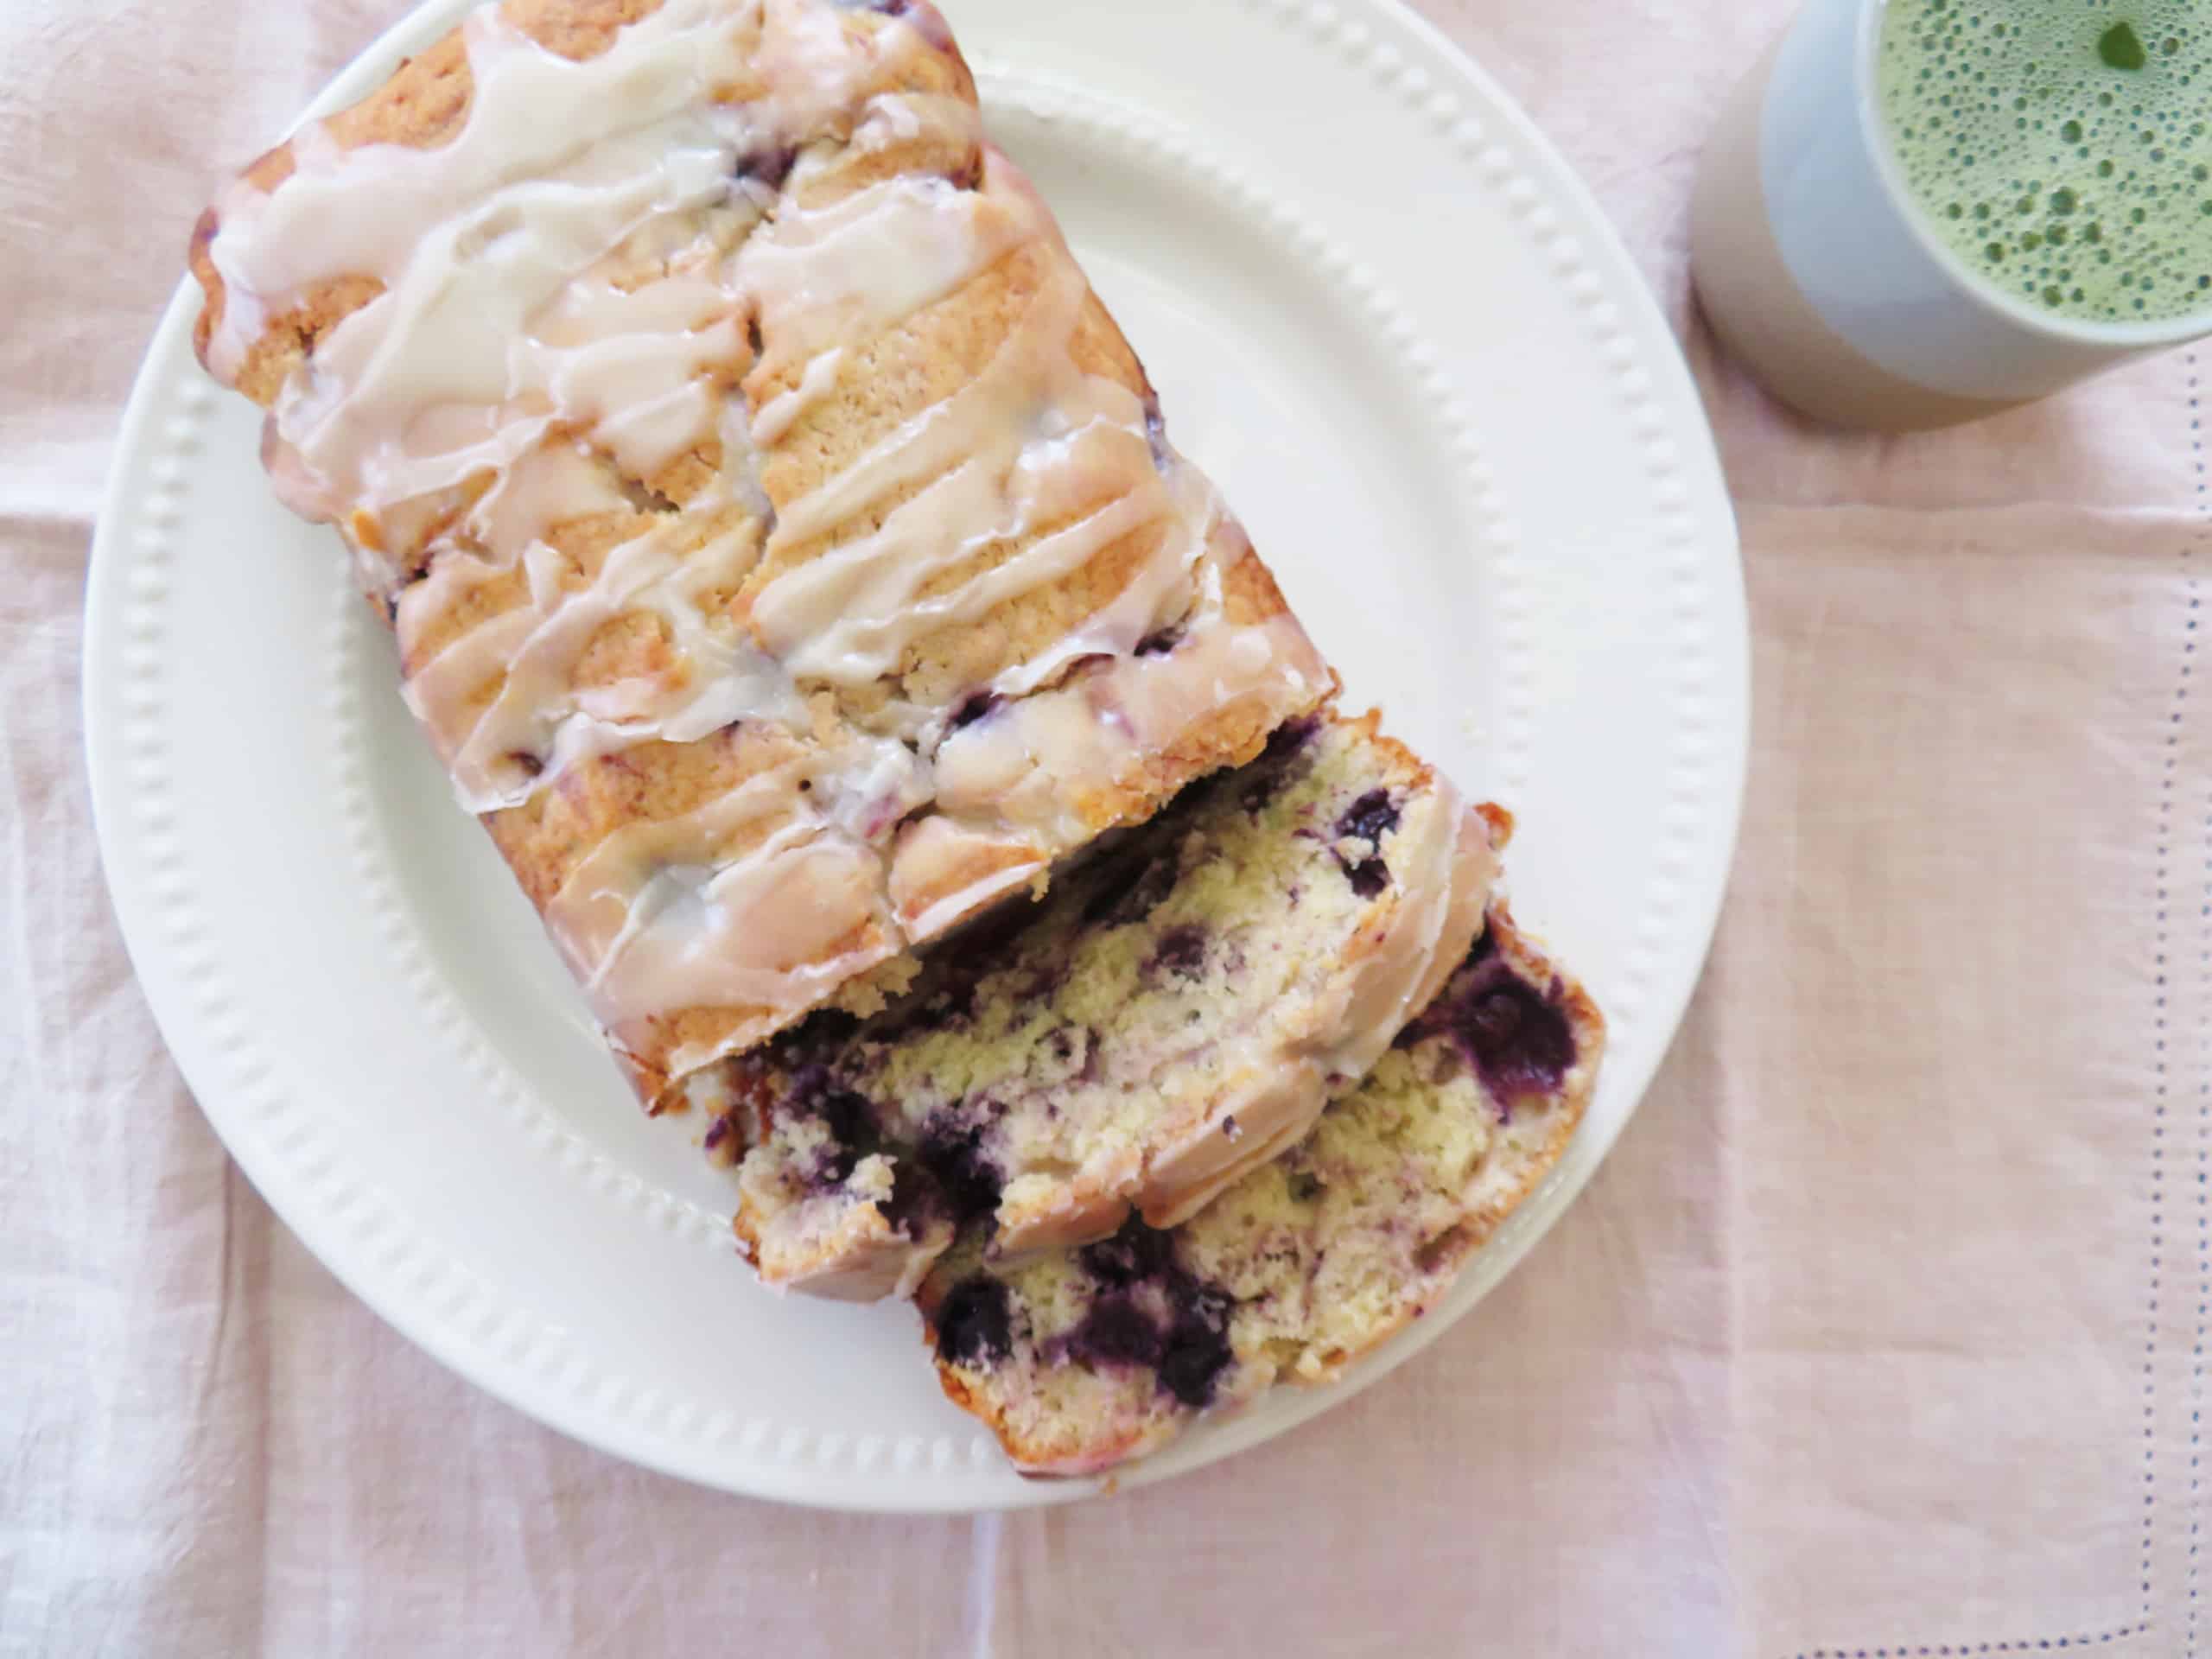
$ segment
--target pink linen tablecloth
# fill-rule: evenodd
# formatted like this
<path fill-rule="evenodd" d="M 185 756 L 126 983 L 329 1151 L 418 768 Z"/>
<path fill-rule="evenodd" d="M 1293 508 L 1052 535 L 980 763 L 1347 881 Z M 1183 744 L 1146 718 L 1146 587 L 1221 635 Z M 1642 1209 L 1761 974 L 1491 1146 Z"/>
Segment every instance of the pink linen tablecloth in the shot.
<path fill-rule="evenodd" d="M 1519 97 L 1598 191 L 1678 324 L 1713 412 L 1742 516 L 1756 644 L 1754 755 L 1742 851 L 1709 973 L 1668 1067 L 1600 1177 L 1520 1272 L 1428 1355 L 1316 1425 L 1198 1477 L 1065 1510 L 941 1522 L 819 1516 L 699 1491 L 584 1450 L 478 1394 L 386 1329 L 305 1254 L 230 1165 L 175 1076 L 131 978 L 100 883 L 79 751 L 79 638 L 87 540 L 124 395 L 209 184 L 276 135 L 318 84 L 395 16 L 399 0 L 0 0 L 0 1654 L 22 1655 L 549 1653 L 1910 1656 L 2093 1649 L 2119 1656 L 2212 1652 L 2212 1574 L 2201 1561 L 2212 1256 L 2212 734 L 2198 642 L 2209 518 L 2197 357 L 2177 353 L 2026 412 L 1933 437 L 1837 437 L 1791 422 L 1715 354 L 1686 294 L 1683 210 L 1695 151 L 1726 84 L 1782 22 L 1781 0 L 1427 0 L 1427 10 Z"/>

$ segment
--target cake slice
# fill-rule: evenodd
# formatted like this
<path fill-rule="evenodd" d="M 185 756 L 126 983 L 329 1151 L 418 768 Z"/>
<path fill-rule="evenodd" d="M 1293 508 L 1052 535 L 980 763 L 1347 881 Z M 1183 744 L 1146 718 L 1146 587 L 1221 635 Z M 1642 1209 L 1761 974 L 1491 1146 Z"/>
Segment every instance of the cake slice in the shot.
<path fill-rule="evenodd" d="M 1056 861 L 1115 827 L 1143 820 L 1195 779 L 1253 757 L 1274 728 L 1323 704 L 1335 683 L 1207 481 L 1171 448 L 1147 378 L 1025 178 L 983 140 L 971 77 L 940 16 L 921 0 L 508 0 L 478 10 L 357 105 L 302 130 L 246 169 L 201 219 L 190 261 L 206 296 L 194 337 L 208 372 L 267 410 L 263 454 L 282 499 L 345 538 L 364 594 L 394 628 L 405 697 L 557 941 L 640 1096 L 658 1106 L 682 1079 L 832 1003 L 870 1010 L 913 975 L 916 948 L 1039 886 Z"/>
<path fill-rule="evenodd" d="M 1193 785 L 1164 812 L 1068 874 L 1023 924 L 949 941 L 908 995 L 871 1020 L 823 1017 L 696 1078 L 693 1097 L 715 1115 L 712 1147 L 741 1160 L 736 1231 L 768 1282 L 847 1299 L 909 1293 L 963 1224 L 997 1262 L 1109 1236 L 1134 1207 L 1154 1226 L 1170 1226 L 1305 1135 L 1327 1098 L 1354 1086 L 1462 958 L 1478 929 L 1495 868 L 1493 825 L 1399 745 L 1377 734 L 1374 715 L 1302 721 L 1281 732 L 1258 761 Z"/>
<path fill-rule="evenodd" d="M 1201 1414 L 1244 1405 L 1279 1382 L 1323 1382 L 1440 1301 L 1465 1262 L 1555 1164 L 1585 1109 L 1603 1046 L 1603 1025 L 1590 1000 L 1516 931 L 1502 903 L 1492 903 L 1488 930 L 1444 988 L 1359 1087 L 1327 1109 L 1311 1136 L 1281 1159 L 1254 1169 L 1196 1217 L 1164 1231 L 1132 1218 L 1110 1239 L 1007 1267 L 990 1262 L 982 1229 L 968 1228 L 925 1279 L 918 1293 L 945 1393 L 989 1425 L 1020 1469 L 1037 1475 L 1092 1475 L 1160 1449 Z"/>

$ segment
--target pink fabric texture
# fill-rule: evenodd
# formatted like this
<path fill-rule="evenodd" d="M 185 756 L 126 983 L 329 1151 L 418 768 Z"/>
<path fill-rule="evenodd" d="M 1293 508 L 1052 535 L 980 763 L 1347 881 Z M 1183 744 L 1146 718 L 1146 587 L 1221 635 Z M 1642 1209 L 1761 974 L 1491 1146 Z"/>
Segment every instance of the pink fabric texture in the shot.
<path fill-rule="evenodd" d="M 1713 413 L 1742 518 L 1756 645 L 1754 753 L 1741 852 L 1710 971 L 1667 1067 L 1599 1179 L 1510 1281 L 1421 1360 L 1308 1428 L 1198 1477 L 1065 1510 L 948 1522 L 825 1516 L 698 1491 L 585 1450 L 478 1394 L 385 1328 L 308 1256 L 231 1166 L 176 1077 L 134 983 L 101 887 L 80 756 L 79 629 L 88 537 L 124 397 L 201 200 L 397 13 L 397 0 L 6 0 L 0 28 L 0 1654 L 772 1653 L 1890 1656 L 2075 1649 L 2170 1656 L 2212 1649 L 2212 1579 L 2199 1571 L 2212 1226 L 2212 735 L 2197 642 L 2211 553 L 2196 353 L 2158 359 L 2031 410 L 1930 437 L 1840 437 L 1789 419 L 1715 352 L 1688 297 L 1682 238 L 1694 154 L 1727 84 L 1782 22 L 1781 0 L 1425 0 L 1426 10 L 1519 97 L 1597 190 L 1676 321 Z"/>

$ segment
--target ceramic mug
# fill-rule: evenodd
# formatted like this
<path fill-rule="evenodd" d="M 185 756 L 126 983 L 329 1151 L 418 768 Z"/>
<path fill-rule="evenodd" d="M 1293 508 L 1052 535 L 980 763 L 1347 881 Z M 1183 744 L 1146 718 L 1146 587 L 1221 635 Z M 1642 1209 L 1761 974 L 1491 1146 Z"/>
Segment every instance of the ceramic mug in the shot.
<path fill-rule="evenodd" d="M 1876 68 L 1887 0 L 1808 0 L 1786 33 L 1734 92 L 1701 160 L 1692 207 L 1692 273 L 1700 304 L 1717 336 L 1783 401 L 1814 417 L 1847 426 L 1900 429 L 1950 424 L 2031 401 L 2116 364 L 2212 333 L 2212 309 L 2157 321 L 2102 321 L 2056 315 L 1996 286 L 1946 246 L 1907 185 L 1876 95 Z"/>

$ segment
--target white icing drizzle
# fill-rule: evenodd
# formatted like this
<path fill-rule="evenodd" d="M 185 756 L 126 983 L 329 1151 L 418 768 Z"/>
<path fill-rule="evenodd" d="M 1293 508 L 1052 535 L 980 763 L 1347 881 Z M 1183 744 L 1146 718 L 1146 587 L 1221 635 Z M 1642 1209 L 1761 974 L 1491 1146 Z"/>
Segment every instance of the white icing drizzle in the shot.
<path fill-rule="evenodd" d="M 806 188 L 836 158 L 935 137 L 972 146 L 978 117 L 962 97 L 877 91 L 887 63 L 936 51 L 906 22 L 859 24 L 822 0 L 667 0 L 586 61 L 563 60 L 486 9 L 464 25 L 472 99 L 460 130 L 435 148 L 340 144 L 319 124 L 292 141 L 292 174 L 267 192 L 243 181 L 225 194 L 208 256 L 226 286 L 209 366 L 235 379 L 267 329 L 341 277 L 372 278 L 378 291 L 322 334 L 272 403 L 264 454 L 288 503 L 344 531 L 367 591 L 393 602 L 410 702 L 475 812 L 523 806 L 591 757 L 701 739 L 737 721 L 779 725 L 798 756 L 676 817 L 622 825 L 570 868 L 546 918 L 607 1027 L 650 1076 L 677 1076 L 823 1001 L 842 980 L 963 919 L 1102 828 L 1096 804 L 1226 702 L 1255 698 L 1270 722 L 1319 700 L 1327 674 L 1294 621 L 1231 626 L 1220 583 L 1233 543 L 1205 480 L 1154 441 L 1141 399 L 1073 357 L 1087 286 L 1027 184 L 992 154 L 980 188 L 905 171 L 817 203 Z M 797 442 L 880 337 L 1027 250 L 1015 315 L 983 370 L 793 497 L 771 503 L 760 458 Z M 976 686 L 918 702 L 906 681 L 935 636 L 984 623 L 1118 550 L 1113 597 Z M 726 1039 L 672 1043 L 654 1024 L 698 1007 L 760 1014 Z M 630 651 L 619 677 L 585 667 L 601 639 Z M 1138 643 L 1173 624 L 1179 644 L 1137 656 Z"/>
<path fill-rule="evenodd" d="M 864 843 L 844 834 L 807 805 L 804 763 L 792 761 L 748 778 L 727 793 L 681 818 L 626 825 L 581 861 L 544 912 L 548 924 L 607 1023 L 615 1027 L 699 1005 L 801 1012 L 849 976 L 883 959 L 897 948 L 880 895 L 879 861 Z M 741 854 L 711 865 L 679 861 L 765 824 L 768 831 Z"/>
<path fill-rule="evenodd" d="M 521 554 L 529 584 L 529 600 L 460 636 L 408 678 L 403 695 L 441 748 L 464 804 L 479 812 L 521 804 L 535 792 L 545 771 L 557 774 L 584 756 L 616 751 L 645 736 L 672 742 L 696 741 L 739 719 L 766 716 L 794 721 L 803 717 L 787 676 L 748 639 L 709 626 L 694 600 L 702 587 L 734 585 L 752 562 L 751 543 L 741 528 L 687 552 L 680 542 L 689 521 L 676 518 L 608 552 L 595 579 L 580 588 L 565 584 L 566 562 L 546 542 L 534 541 Z M 643 613 L 657 618 L 668 632 L 679 673 L 585 688 L 574 685 L 570 672 L 600 630 L 621 617 Z M 475 708 L 472 694 L 505 671 L 489 706 Z"/>
<path fill-rule="evenodd" d="M 1050 443 L 1058 463 L 1030 467 L 1027 455 L 1015 461 L 1011 477 L 981 456 L 956 466 L 889 516 L 881 529 L 792 569 L 767 586 L 756 598 L 752 618 L 763 643 L 803 678 L 849 686 L 867 685 L 893 671 L 917 639 L 951 624 L 973 621 L 996 606 L 1077 572 L 1109 545 L 1158 518 L 1165 495 L 1153 478 L 1065 527 L 1039 537 L 1013 558 L 926 599 L 918 591 L 933 578 L 1052 515 L 1037 499 L 1067 481 L 1083 463 L 1072 452 L 1128 435 L 1118 429 L 1089 428 Z M 1180 569 L 1179 550 L 1169 548 L 1173 570 Z"/>
<path fill-rule="evenodd" d="M 327 519 L 357 504 L 404 502 L 511 466 L 559 419 L 590 427 L 613 417 L 612 440 L 662 452 L 691 437 L 659 404 L 683 400 L 702 363 L 734 355 L 728 295 L 683 275 L 620 295 L 601 264 L 645 225 L 728 206 L 734 161 L 760 136 L 753 111 L 707 97 L 744 70 L 743 34 L 716 0 L 674 0 L 581 65 L 542 49 L 488 9 L 464 25 L 474 90 L 468 120 L 451 142 L 430 149 L 382 144 L 344 150 L 316 126 L 294 140 L 294 174 L 265 195 L 242 183 L 226 196 L 210 257 L 226 281 L 226 312 L 211 343 L 211 361 L 234 370 L 261 327 L 335 275 L 374 276 L 384 290 L 331 329 L 272 414 L 272 428 L 311 486 L 291 497 L 294 506 Z M 697 395 L 689 399 L 694 429 L 709 405 Z M 397 572 L 372 568 L 364 573 L 388 587 Z"/>
<path fill-rule="evenodd" d="M 766 403 L 753 419 L 748 434 L 755 446 L 770 447 L 782 438 L 801 415 L 834 385 L 843 359 L 843 347 L 832 346 L 809 360 L 798 383 Z"/>
<path fill-rule="evenodd" d="M 891 879 L 890 893 L 899 922 L 912 938 L 927 938 L 938 934 L 992 900 L 1030 883 L 1048 864 L 1033 836 L 967 828 L 952 817 L 939 813 L 920 820 L 900 842 Z M 980 871 L 962 885 L 940 892 L 939 874 L 945 869 Z"/>
<path fill-rule="evenodd" d="M 1389 840 L 1389 851 L 1398 911 L 1386 941 L 1357 978 L 1345 1017 L 1318 1058 L 1332 1090 L 1347 1086 L 1367 1075 L 1408 1020 L 1430 1001 L 1460 961 L 1478 924 L 1495 870 L 1495 855 L 1486 825 L 1447 780 L 1435 777 L 1430 785 L 1436 804 Z"/>
<path fill-rule="evenodd" d="M 1077 807 L 1084 791 L 1123 773 L 1141 755 L 1171 749 L 1196 723 L 1243 697 L 1277 696 L 1284 681 L 1302 686 L 1310 664 L 1310 648 L 1294 619 L 1283 614 L 1259 626 L 1236 627 L 1217 621 L 1217 613 L 1205 613 L 1175 652 L 1177 673 L 1152 672 L 1155 659 L 1129 656 L 1065 685 L 1015 701 L 947 737 L 936 753 L 937 804 L 951 816 L 1020 823 L 1049 843 L 1071 843 L 1083 831 Z"/>
<path fill-rule="evenodd" d="M 747 240 L 735 259 L 738 282 L 759 303 L 763 333 L 772 340 L 760 372 L 773 376 L 852 340 L 867 340 L 962 286 L 1011 248 L 1025 227 L 988 199 L 943 179 L 901 175 L 819 209 L 787 208 Z"/>

